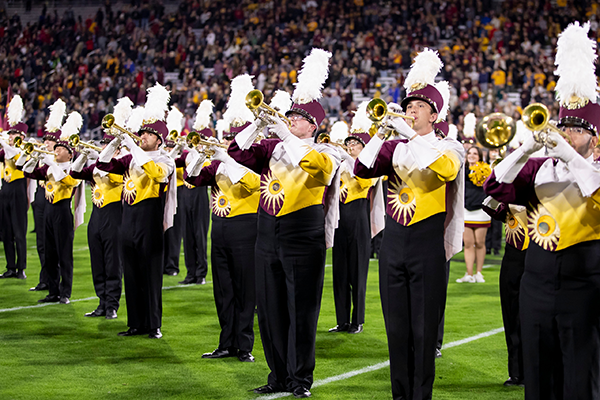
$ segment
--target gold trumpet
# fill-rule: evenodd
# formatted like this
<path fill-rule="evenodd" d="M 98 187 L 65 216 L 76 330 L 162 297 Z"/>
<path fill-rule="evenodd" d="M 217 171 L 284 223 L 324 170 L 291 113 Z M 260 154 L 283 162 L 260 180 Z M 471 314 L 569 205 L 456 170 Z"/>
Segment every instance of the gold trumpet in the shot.
<path fill-rule="evenodd" d="M 199 133 L 193 131 L 188 134 L 186 139 L 189 147 L 196 147 L 200 145 L 208 146 L 212 146 L 212 145 L 226 149 L 229 147 L 225 144 L 223 144 L 206 140 L 201 137 Z"/>
<path fill-rule="evenodd" d="M 26 155 L 29 155 L 35 152 L 55 155 L 55 153 L 41 149 L 35 148 L 43 146 L 43 144 L 34 142 L 23 142 L 23 139 L 19 136 L 15 137 L 13 142 L 14 146 L 23 150 Z"/>
<path fill-rule="evenodd" d="M 291 125 L 291 121 L 277 110 L 271 107 L 264 102 L 264 95 L 260 90 L 256 89 L 249 92 L 246 96 L 245 102 L 247 107 L 254 113 L 257 118 L 260 118 L 260 113 L 264 112 L 272 116 L 282 119 L 289 126 Z"/>
<path fill-rule="evenodd" d="M 324 132 L 318 135 L 317 139 L 317 143 L 323 143 L 333 145 L 340 147 L 346 151 L 348 152 L 349 149 L 346 145 L 334 142 L 331 142 L 330 136 L 328 133 Z"/>
<path fill-rule="evenodd" d="M 178 144 L 183 144 L 186 142 L 186 138 L 182 137 L 177 130 L 173 130 L 171 131 L 170 131 L 167 137 L 167 140 L 174 142 L 175 142 Z"/>
<path fill-rule="evenodd" d="M 100 152 L 102 151 L 102 148 L 93 144 L 87 142 L 81 141 L 81 140 L 78 134 L 74 134 L 69 137 L 69 145 L 74 148 L 79 146 L 84 147 L 86 147 L 94 150 Z"/>
<path fill-rule="evenodd" d="M 516 133 L 516 124 L 513 118 L 510 117 L 503 113 L 493 113 L 486 116 L 479 121 L 476 127 L 475 135 L 478 142 L 484 147 L 491 149 L 500 149 L 510 142 L 514 137 Z"/>
<path fill-rule="evenodd" d="M 379 98 L 373 98 L 367 105 L 366 109 L 368 116 L 374 123 L 369 132 L 373 136 L 376 131 L 381 127 L 385 127 L 388 131 L 385 135 L 385 139 L 392 135 L 393 130 L 385 122 L 386 117 L 399 117 L 409 121 L 411 121 L 411 128 L 413 128 L 415 119 L 413 117 L 403 114 L 394 112 L 389 110 L 386 102 Z"/>
<path fill-rule="evenodd" d="M 571 145 L 571 140 L 569 136 L 552 124 L 550 123 L 549 116 L 549 110 L 543 103 L 532 103 L 523 109 L 522 120 L 526 128 L 532 131 L 534 138 L 537 142 L 542 144 L 546 147 L 554 147 L 557 145 L 556 141 L 548 138 L 548 132 L 553 131 L 559 134 Z"/>
<path fill-rule="evenodd" d="M 138 145 L 141 141 L 141 139 L 133 133 L 126 129 L 116 124 L 115 121 L 114 115 L 108 114 L 102 119 L 102 127 L 105 129 L 111 130 L 111 134 L 112 133 L 120 132 L 122 134 L 126 134 L 130 136 Z"/>

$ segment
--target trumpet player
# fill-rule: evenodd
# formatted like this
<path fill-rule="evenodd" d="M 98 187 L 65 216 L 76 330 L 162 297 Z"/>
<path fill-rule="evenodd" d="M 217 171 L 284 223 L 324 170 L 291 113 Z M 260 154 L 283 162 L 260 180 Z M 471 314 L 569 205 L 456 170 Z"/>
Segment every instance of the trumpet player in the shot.
<path fill-rule="evenodd" d="M 27 182 L 22 171 L 17 169 L 15 163 L 22 156 L 19 151 L 14 145 L 15 138 L 19 137 L 22 142 L 28 128 L 26 124 L 21 121 L 23 114 L 23 103 L 20 95 L 15 95 L 9 104 L 7 113 L 9 125 L 8 134 L 9 138 L 8 142 L 0 138 L 0 160 L 3 164 L 3 183 L 0 190 L 2 199 L 1 210 L 2 237 L 7 265 L 7 271 L 0 276 L 0 278 L 11 278 L 26 279 L 25 270 L 27 266 L 27 244 L 26 240 L 27 226 L 27 210 L 28 206 L 27 193 Z"/>
<path fill-rule="evenodd" d="M 600 301 L 600 206 L 600 172 L 597 164 L 593 162 L 593 149 L 598 142 L 600 119 L 600 107 L 596 102 L 596 79 L 595 74 L 596 42 L 588 37 L 589 22 L 581 26 L 576 22 L 571 24 L 559 35 L 556 54 L 558 79 L 556 89 L 557 98 L 560 104 L 558 128 L 562 130 L 562 135 L 555 129 L 544 132 L 547 157 L 534 158 L 530 155 L 544 146 L 530 135 L 521 146 L 497 165 L 484 185 L 485 192 L 498 201 L 526 207 L 530 241 L 525 257 L 525 265 L 520 287 L 520 305 L 525 391 L 526 400 L 555 398 L 582 399 L 597 398 L 600 308 L 596 307 Z"/>
<path fill-rule="evenodd" d="M 434 84 L 435 76 L 443 65 L 436 52 L 426 49 L 417 55 L 405 82 L 408 95 L 401 103 L 402 110 L 414 119 L 413 129 L 400 117 L 388 118 L 388 123 L 403 139 L 383 142 L 383 133 L 378 132 L 367 144 L 358 157 L 354 172 L 360 178 L 371 178 L 384 175 L 389 177 L 385 230 L 379 260 L 380 293 L 388 341 L 393 399 L 431 399 L 435 373 L 435 354 L 439 322 L 442 316 L 447 286 L 445 266 L 447 260 L 462 248 L 463 175 L 459 173 L 464 161 L 464 152 L 459 142 L 448 138 L 441 140 L 436 137 L 434 123 L 445 118 L 449 93 L 447 83 Z"/>

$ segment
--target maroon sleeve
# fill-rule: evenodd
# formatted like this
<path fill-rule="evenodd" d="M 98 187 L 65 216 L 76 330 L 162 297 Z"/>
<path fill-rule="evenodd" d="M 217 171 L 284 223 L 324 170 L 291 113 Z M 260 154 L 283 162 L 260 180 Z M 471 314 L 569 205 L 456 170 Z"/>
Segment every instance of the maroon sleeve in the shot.
<path fill-rule="evenodd" d="M 497 182 L 494 170 L 489 177 L 488 177 L 483 186 L 485 193 L 500 202 L 525 206 L 529 206 L 530 203 L 536 204 L 539 202 L 535 193 L 534 183 L 536 174 L 542 165 L 548 158 L 530 158 L 523 167 L 512 183 L 508 184 Z"/>
<path fill-rule="evenodd" d="M 234 160 L 260 175 L 264 169 L 268 167 L 269 160 L 275 147 L 282 140 L 278 139 L 264 139 L 259 143 L 255 143 L 247 150 L 241 150 L 234 139 L 228 149 L 228 153 Z"/>
<path fill-rule="evenodd" d="M 490 208 L 482 204 L 482 208 L 484 212 L 485 212 L 492 218 L 499 221 L 504 222 L 508 213 L 508 204 L 506 203 L 500 203 L 496 210 Z"/>
<path fill-rule="evenodd" d="M 5 160 L 5 153 L 4 149 L 0 149 L 0 162 L 4 162 Z"/>
<path fill-rule="evenodd" d="M 24 176 L 27 178 L 38 180 L 46 180 L 47 175 L 47 171 L 49 167 L 48 165 L 45 165 L 41 167 L 37 167 L 30 173 L 24 172 Z"/>
<path fill-rule="evenodd" d="M 84 180 L 90 182 L 94 182 L 93 175 L 93 171 L 96 165 L 96 163 L 95 163 L 91 165 L 83 168 L 81 172 L 72 171 L 71 169 L 70 173 L 71 177 L 75 178 L 76 179 Z"/>
<path fill-rule="evenodd" d="M 175 160 L 176 169 L 177 168 L 184 168 L 186 167 L 185 160 L 186 162 L 186 158 L 189 152 L 185 150 L 181 152 L 183 153 Z"/>
<path fill-rule="evenodd" d="M 184 171 L 184 180 L 192 185 L 197 186 L 216 186 L 216 179 L 215 179 L 218 167 L 221 162 L 213 160 L 208 166 L 202 168 L 200 173 L 198 176 L 190 177 L 187 175 L 187 171 Z"/>
<path fill-rule="evenodd" d="M 400 143 L 406 143 L 406 140 L 393 140 L 384 142 L 379 152 L 372 168 L 368 168 L 357 159 L 355 163 L 354 172 L 355 175 L 361 178 L 372 178 L 387 175 L 391 175 L 393 171 L 392 157 L 396 147 Z"/>
<path fill-rule="evenodd" d="M 100 161 L 97 161 L 96 166 L 101 170 L 111 173 L 122 175 L 124 175 L 126 171 L 128 171 L 132 158 L 132 155 L 128 154 L 120 158 L 114 158 L 108 163 L 104 163 Z"/>

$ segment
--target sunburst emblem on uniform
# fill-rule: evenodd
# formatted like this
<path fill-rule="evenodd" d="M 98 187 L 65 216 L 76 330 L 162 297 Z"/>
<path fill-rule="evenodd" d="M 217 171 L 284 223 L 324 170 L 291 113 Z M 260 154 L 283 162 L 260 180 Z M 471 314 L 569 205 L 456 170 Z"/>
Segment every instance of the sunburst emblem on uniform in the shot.
<path fill-rule="evenodd" d="M 132 204 L 135 200 L 137 192 L 135 184 L 129 174 L 125 176 L 122 195 L 124 200 L 129 204 Z"/>
<path fill-rule="evenodd" d="M 271 210 L 276 214 L 281 208 L 283 204 L 284 200 L 284 192 L 283 187 L 280 181 L 273 175 L 272 171 L 269 171 L 261 180 L 261 196 L 263 200 L 266 207 Z"/>
<path fill-rule="evenodd" d="M 528 222 L 528 226 L 531 239 L 537 244 L 545 250 L 552 251 L 556 250 L 560 235 L 560 229 L 554 217 L 540 204 L 535 211 L 531 213 Z"/>
<path fill-rule="evenodd" d="M 523 227 L 519 223 L 515 216 L 509 213 L 506 218 L 505 229 L 506 241 L 514 247 L 519 248 L 521 243 L 523 243 L 525 236 L 525 231 Z"/>
<path fill-rule="evenodd" d="M 4 176 L 4 180 L 7 182 L 10 182 L 11 176 L 11 175 L 5 172 Z"/>
<path fill-rule="evenodd" d="M 340 180 L 340 202 L 343 203 L 344 203 L 347 197 L 348 193 L 348 187 L 344 182 L 343 180 Z"/>
<path fill-rule="evenodd" d="M 227 198 L 221 190 L 216 187 L 212 187 L 212 211 L 216 216 L 221 217 L 225 217 L 230 214 L 231 209 L 231 205 Z"/>
<path fill-rule="evenodd" d="M 393 219 L 402 223 L 408 223 L 414 215 L 416 206 L 416 200 L 413 191 L 403 182 L 398 182 L 398 178 L 395 177 L 389 181 L 388 196 L 389 203 L 391 206 Z"/>
<path fill-rule="evenodd" d="M 98 185 L 93 185 L 91 189 L 92 193 L 92 201 L 93 203 L 96 207 L 101 208 L 103 204 L 104 200 L 104 196 Z"/>
<path fill-rule="evenodd" d="M 51 203 L 53 203 L 54 193 L 55 187 L 53 183 L 51 182 L 47 182 L 45 186 L 45 196 L 47 200 Z"/>

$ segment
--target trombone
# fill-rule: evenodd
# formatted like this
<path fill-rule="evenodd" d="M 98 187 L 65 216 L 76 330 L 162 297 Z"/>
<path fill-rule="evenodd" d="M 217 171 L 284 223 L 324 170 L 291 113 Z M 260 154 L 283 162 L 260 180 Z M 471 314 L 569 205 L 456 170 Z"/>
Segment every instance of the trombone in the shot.
<path fill-rule="evenodd" d="M 367 105 L 366 109 L 368 116 L 374 123 L 369 131 L 372 137 L 379 127 L 384 127 L 388 132 L 385 133 L 385 139 L 392 135 L 393 129 L 386 124 L 387 117 L 399 117 L 409 121 L 411 121 L 411 128 L 414 128 L 414 118 L 407 115 L 390 111 L 385 101 L 379 98 L 373 98 Z"/>
<path fill-rule="evenodd" d="M 53 152 L 37 148 L 35 147 L 39 147 L 43 146 L 43 144 L 31 142 L 27 142 L 23 143 L 23 139 L 19 136 L 15 137 L 13 142 L 14 146 L 23 150 L 26 155 L 30 155 L 34 152 L 55 155 L 55 153 Z"/>
<path fill-rule="evenodd" d="M 79 147 L 77 146 L 89 148 L 99 152 L 103 151 L 102 150 L 102 148 L 93 144 L 87 142 L 81 141 L 79 136 L 78 134 L 74 134 L 69 137 L 69 145 L 74 148 Z"/>
<path fill-rule="evenodd" d="M 291 121 L 277 110 L 271 107 L 264 102 L 264 95 L 260 90 L 256 89 L 251 91 L 246 95 L 245 102 L 246 106 L 254 113 L 256 117 L 262 120 L 266 120 L 263 116 L 261 119 L 261 112 L 264 112 L 274 117 L 282 119 L 289 126 L 291 125 Z"/>
<path fill-rule="evenodd" d="M 522 120 L 526 128 L 532 131 L 533 133 L 534 140 L 548 148 L 549 146 L 551 148 L 557 145 L 556 141 L 548 138 L 548 132 L 553 131 L 559 134 L 570 144 L 572 144 L 569 136 L 552 124 L 550 123 L 549 116 L 549 110 L 543 103 L 532 103 L 523 109 Z"/>
<path fill-rule="evenodd" d="M 317 143 L 323 143 L 332 145 L 337 146 L 341 148 L 347 152 L 349 151 L 349 149 L 346 145 L 334 142 L 331 142 L 330 136 L 327 132 L 323 132 L 318 135 L 317 139 Z"/>
<path fill-rule="evenodd" d="M 115 118 L 113 114 L 107 114 L 103 119 L 101 124 L 104 129 L 111 130 L 111 133 L 115 133 L 120 132 L 120 134 L 127 134 L 138 144 L 140 143 L 141 139 L 133 133 L 126 129 L 120 126 L 115 123 Z"/>

